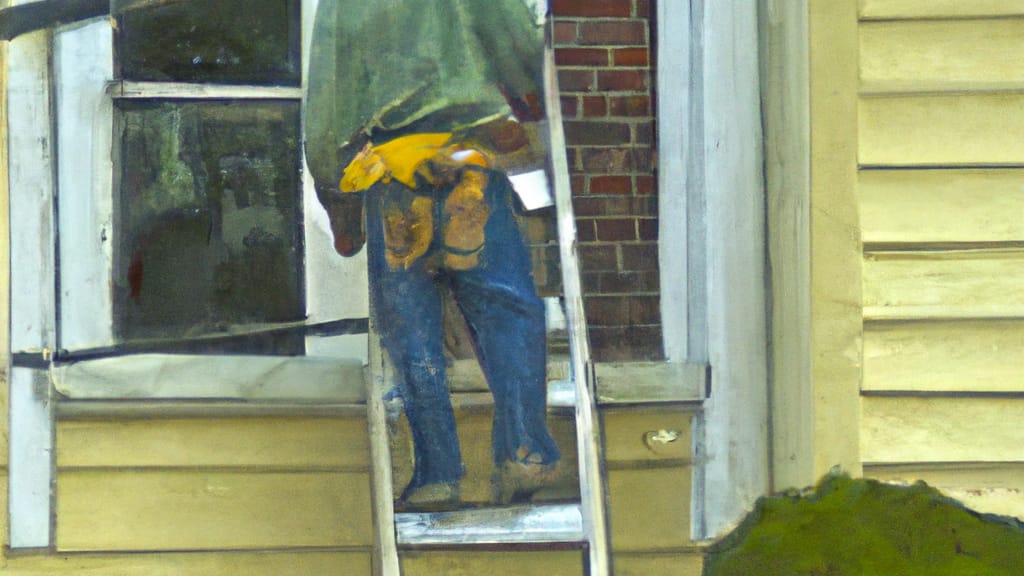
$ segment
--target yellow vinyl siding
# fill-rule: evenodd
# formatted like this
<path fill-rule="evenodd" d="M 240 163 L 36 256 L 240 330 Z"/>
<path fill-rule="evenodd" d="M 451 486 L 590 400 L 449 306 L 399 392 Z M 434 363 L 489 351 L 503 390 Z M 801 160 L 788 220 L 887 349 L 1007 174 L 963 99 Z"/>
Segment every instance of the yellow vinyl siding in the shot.
<path fill-rule="evenodd" d="M 1024 93 L 954 93 L 954 94 L 875 96 L 862 98 L 859 107 L 860 142 L 859 156 L 861 165 L 878 166 L 983 166 L 1024 164 L 1024 113 Z"/>
<path fill-rule="evenodd" d="M 1017 0 L 860 0 L 860 8 L 861 18 L 866 20 L 877 19 L 947 18 L 1024 15 L 1024 6 Z"/>
<path fill-rule="evenodd" d="M 1024 250 L 1005 250 L 931 251 L 927 252 L 905 251 L 867 254 L 864 263 L 864 314 L 866 319 L 1008 318 L 1013 317 L 1024 317 Z"/>
<path fill-rule="evenodd" d="M 483 575 L 496 576 L 511 574 L 518 576 L 579 576 L 584 573 L 583 552 L 579 550 L 545 551 L 476 551 L 455 550 L 449 551 L 406 552 L 401 556 L 402 576 L 479 576 Z"/>
<path fill-rule="evenodd" d="M 646 554 L 640 555 L 625 553 L 616 554 L 614 561 L 615 576 L 701 576 L 703 568 L 703 555 L 698 551 L 686 553 Z"/>
<path fill-rule="evenodd" d="M 925 462 L 1024 462 L 1024 428 L 1020 424 L 1024 419 L 1024 400 L 996 398 L 926 397 L 867 397 L 862 399 L 862 455 L 865 463 L 882 464 Z"/>
<path fill-rule="evenodd" d="M 898 482 L 925 480 L 982 511 L 1024 516 L 1020 462 L 1024 460 L 1024 395 L 1024 205 L 1024 35 L 1024 4 L 1013 0 L 861 0 L 859 35 L 861 90 L 859 105 L 858 192 L 864 248 L 863 273 L 864 347 L 861 410 L 861 454 L 867 476 Z"/>
<path fill-rule="evenodd" d="M 40 556 L 11 559 L 8 565 L 0 570 L 6 576 L 51 576 L 55 574 L 67 574 L 77 576 L 175 576 L 190 575 L 213 576 L 262 576 L 305 575 L 371 575 L 370 552 L 330 551 L 304 551 L 297 552 L 160 553 L 152 554 L 104 554 Z"/>
<path fill-rule="evenodd" d="M 863 242 L 867 245 L 951 243 L 1020 242 L 1024 237 L 1024 170 L 950 170 L 863 170 L 858 177 Z"/>
<path fill-rule="evenodd" d="M 605 455 L 608 469 L 609 523 L 612 550 L 617 558 L 624 553 L 683 552 L 693 545 L 690 539 L 690 510 L 692 471 L 691 442 L 692 414 L 680 407 L 649 407 L 606 409 L 602 415 L 605 440 Z M 645 556 L 637 556 L 632 561 L 640 563 Z M 656 560 L 652 555 L 647 561 L 652 562 Z"/>
<path fill-rule="evenodd" d="M 1013 82 L 1024 82 L 1024 68 L 1019 63 L 1020 54 L 1024 51 L 1024 19 L 1000 19 L 984 20 L 972 19 L 968 20 L 908 21 L 863 23 L 860 27 L 860 70 L 862 82 L 867 86 L 894 83 L 912 88 L 914 83 L 930 85 L 981 83 L 1007 84 Z"/>
<path fill-rule="evenodd" d="M 256 467 L 264 469 L 333 469 L 367 471 L 369 450 L 365 419 L 356 417 L 340 418 L 294 418 L 155 419 L 108 422 L 94 420 L 60 421 L 57 427 L 57 463 L 60 468 L 103 467 Z"/>
<path fill-rule="evenodd" d="M 371 546 L 372 540 L 369 477 L 364 473 L 293 472 L 289 473 L 153 470 L 89 470 L 60 472 L 57 481 L 57 547 L 61 551 L 149 550 L 217 550 Z"/>
<path fill-rule="evenodd" d="M 608 471 L 608 489 L 610 494 L 609 519 L 612 548 L 615 552 L 624 551 L 636 552 L 642 551 L 678 550 L 690 544 L 690 515 L 691 471 L 690 467 L 666 467 L 645 469 L 614 469 Z"/>
<path fill-rule="evenodd" d="M 932 320 L 917 322 L 871 322 L 865 326 L 863 389 L 867 391 L 966 392 L 1024 392 L 1024 319 L 1004 320 Z"/>
<path fill-rule="evenodd" d="M 60 552 L 270 550 L 313 548 L 361 548 L 368 552 L 373 540 L 366 423 L 360 417 L 295 417 L 165 418 L 110 420 L 62 420 L 57 427 L 56 546 Z"/>

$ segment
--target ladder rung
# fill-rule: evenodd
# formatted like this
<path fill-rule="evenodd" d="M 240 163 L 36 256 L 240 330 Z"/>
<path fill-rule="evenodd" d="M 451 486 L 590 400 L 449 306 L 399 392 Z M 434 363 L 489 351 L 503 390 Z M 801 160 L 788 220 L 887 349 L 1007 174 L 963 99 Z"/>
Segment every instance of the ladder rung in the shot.
<path fill-rule="evenodd" d="M 547 397 L 547 405 L 550 407 L 572 407 L 576 405 L 576 393 L 574 380 L 553 380 L 548 382 Z"/>
<path fill-rule="evenodd" d="M 476 544 L 583 543 L 586 539 L 583 531 L 582 516 L 579 504 L 560 504 L 542 505 L 535 504 L 494 508 L 486 508 L 428 513 L 396 513 L 397 545 L 404 546 Z"/>

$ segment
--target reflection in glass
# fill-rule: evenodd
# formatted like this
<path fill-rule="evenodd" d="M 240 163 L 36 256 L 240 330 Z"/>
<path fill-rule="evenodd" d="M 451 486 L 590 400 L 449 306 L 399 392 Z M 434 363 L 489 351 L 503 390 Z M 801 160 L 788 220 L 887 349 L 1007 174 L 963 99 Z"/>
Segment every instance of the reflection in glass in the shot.
<path fill-rule="evenodd" d="M 123 79 L 141 81 L 207 82 L 213 83 L 298 85 L 300 80 L 300 53 L 299 0 L 231 0 L 171 2 L 153 2 L 151 6 L 143 8 L 135 6 L 140 3 L 121 0 L 124 9 L 117 13 L 117 51 Z"/>
<path fill-rule="evenodd" d="M 303 314 L 299 107 L 298 102 L 164 102 L 128 101 L 118 103 L 120 130 L 120 190 L 117 199 L 114 277 L 115 331 L 124 340 L 205 336 L 251 324 L 300 320 Z M 279 341 L 247 344 L 249 352 L 301 353 L 301 339 L 276 337 Z"/>

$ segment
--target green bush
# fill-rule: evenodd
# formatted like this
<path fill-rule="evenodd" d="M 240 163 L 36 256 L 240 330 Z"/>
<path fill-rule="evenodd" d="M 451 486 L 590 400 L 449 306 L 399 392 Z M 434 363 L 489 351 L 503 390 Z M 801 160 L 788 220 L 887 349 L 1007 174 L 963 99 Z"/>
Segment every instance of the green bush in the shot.
<path fill-rule="evenodd" d="M 825 478 L 814 491 L 806 494 L 791 493 L 763 498 L 738 528 L 710 549 L 703 573 L 708 576 L 1024 576 L 1024 526 L 1015 519 L 975 513 L 923 483 L 907 486 L 895 486 L 869 480 L 855 480 L 843 475 L 832 475 Z"/>

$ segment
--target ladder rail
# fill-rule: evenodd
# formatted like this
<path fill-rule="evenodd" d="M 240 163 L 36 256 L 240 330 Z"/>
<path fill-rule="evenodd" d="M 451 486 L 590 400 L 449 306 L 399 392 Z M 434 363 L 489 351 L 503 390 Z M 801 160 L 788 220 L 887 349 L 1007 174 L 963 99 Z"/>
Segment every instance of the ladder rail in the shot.
<path fill-rule="evenodd" d="M 596 385 L 591 358 L 582 295 L 577 249 L 576 225 L 572 203 L 571 182 L 566 154 L 566 143 L 562 121 L 560 95 L 553 47 L 554 31 L 554 20 L 549 9 L 546 27 L 544 58 L 544 86 L 548 131 L 548 144 L 555 201 L 562 282 L 569 336 L 570 356 L 576 398 L 575 409 L 581 505 L 584 532 L 588 543 L 589 576 L 609 576 L 611 572 L 606 519 L 604 479 L 601 463 L 601 438 L 599 422 L 597 418 Z"/>
<path fill-rule="evenodd" d="M 576 226 L 572 202 L 571 187 L 553 46 L 553 19 L 549 10 L 546 24 L 544 58 L 544 96 L 547 119 L 548 152 L 556 216 L 563 295 L 568 331 L 578 454 L 580 499 L 579 511 L 583 539 L 587 545 L 587 576 L 611 576 L 605 503 L 605 482 L 602 467 L 600 426 L 598 417 L 596 385 L 587 332 L 577 251 Z M 371 479 L 377 553 L 374 557 L 374 573 L 380 576 L 396 576 L 400 573 L 396 516 L 394 508 L 392 467 L 385 401 L 386 363 L 371 326 L 370 355 L 367 376 L 367 411 L 371 456 Z M 430 531 L 430 515 L 419 518 L 402 518 L 416 529 Z M 566 534 L 574 533 L 569 524 L 562 527 Z M 455 534 L 452 538 L 457 540 L 463 536 Z"/>
<path fill-rule="evenodd" d="M 377 553 L 372 555 L 374 576 L 397 576 L 401 573 L 396 538 L 392 463 L 387 420 L 387 412 L 384 399 L 386 378 L 385 362 L 379 341 L 373 337 L 374 332 L 371 322 L 370 330 L 368 362 L 366 373 L 367 398 L 366 403 L 371 462 L 370 470 L 371 480 L 371 496 Z"/>

